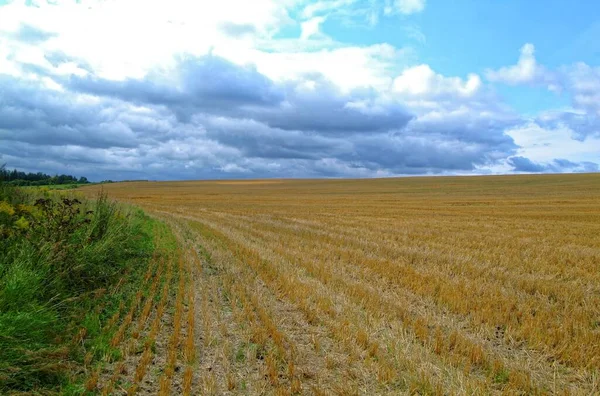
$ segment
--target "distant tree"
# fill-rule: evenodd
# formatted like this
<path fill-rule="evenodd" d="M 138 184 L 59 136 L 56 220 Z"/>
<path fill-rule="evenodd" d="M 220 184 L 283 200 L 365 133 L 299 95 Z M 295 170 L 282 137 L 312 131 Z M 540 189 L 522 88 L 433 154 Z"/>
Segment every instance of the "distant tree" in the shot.
<path fill-rule="evenodd" d="M 83 183 L 89 183 L 88 179 L 84 177 L 77 178 L 71 175 L 64 175 L 66 174 L 51 176 L 42 172 L 32 173 L 27 173 L 13 169 L 12 171 L 6 169 L 5 164 L 0 167 L 0 180 L 15 186 L 30 186 L 66 184 Z"/>

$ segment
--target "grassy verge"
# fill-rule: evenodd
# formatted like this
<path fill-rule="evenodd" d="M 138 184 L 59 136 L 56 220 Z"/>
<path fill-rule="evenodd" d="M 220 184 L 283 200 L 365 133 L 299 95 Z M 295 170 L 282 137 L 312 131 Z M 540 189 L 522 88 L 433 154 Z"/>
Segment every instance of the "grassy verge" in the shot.
<path fill-rule="evenodd" d="M 161 225 L 138 210 L 123 208 L 100 194 L 96 200 L 89 201 L 59 192 L 31 191 L 0 186 L 0 352 L 0 394 L 20 392 L 81 394 L 84 388 L 83 381 L 89 374 L 86 368 L 119 358 L 120 351 L 111 345 L 127 302 L 144 293 L 144 282 L 153 268 L 149 267 L 154 250 L 153 234 Z"/>

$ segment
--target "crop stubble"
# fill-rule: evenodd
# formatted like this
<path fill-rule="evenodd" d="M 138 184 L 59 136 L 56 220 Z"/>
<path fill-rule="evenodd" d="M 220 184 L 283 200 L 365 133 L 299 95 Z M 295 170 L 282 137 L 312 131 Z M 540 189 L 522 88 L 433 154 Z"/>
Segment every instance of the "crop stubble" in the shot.
<path fill-rule="evenodd" d="M 181 354 L 181 390 L 194 394 L 255 393 L 291 394 L 432 393 L 598 393 L 600 389 L 600 175 L 564 175 L 380 179 L 374 180 L 290 180 L 206 182 L 121 183 L 102 186 L 109 195 L 135 204 L 168 222 L 177 237 L 182 258 L 178 269 L 188 275 L 179 282 L 184 289 L 176 298 L 175 319 L 185 325 L 182 336 L 177 325 L 168 348 L 167 365 Z M 138 326 L 143 326 L 149 313 L 139 304 L 142 312 Z M 173 374 L 168 368 L 160 381 L 170 381 Z M 91 193 L 99 187 L 85 188 Z"/>

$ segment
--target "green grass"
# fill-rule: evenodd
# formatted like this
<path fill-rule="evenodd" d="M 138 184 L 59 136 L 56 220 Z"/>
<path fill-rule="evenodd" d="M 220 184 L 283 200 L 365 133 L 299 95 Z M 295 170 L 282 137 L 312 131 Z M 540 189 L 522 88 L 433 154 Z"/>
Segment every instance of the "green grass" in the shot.
<path fill-rule="evenodd" d="M 36 186 L 23 186 L 17 187 L 26 191 L 44 190 L 48 191 L 61 190 L 69 190 L 76 189 L 83 186 L 88 186 L 96 183 L 87 183 L 83 184 L 77 183 L 71 183 L 67 184 L 47 184 Z"/>
<path fill-rule="evenodd" d="M 49 185 L 43 186 L 51 190 L 66 190 L 78 188 L 78 187 L 87 185 L 89 184 L 83 184 L 73 183 L 73 184 L 53 185 Z"/>
<path fill-rule="evenodd" d="M 494 374 L 493 381 L 496 383 L 500 384 L 504 384 L 508 383 L 510 378 L 510 374 L 508 371 L 504 370 L 500 370 Z"/>
<path fill-rule="evenodd" d="M 110 201 L 103 194 L 93 201 L 66 197 L 62 194 L 29 189 L 25 191 L 0 186 L 0 394 L 15 392 L 54 393 L 78 394 L 83 390 L 83 374 L 80 369 L 87 353 L 92 358 L 91 363 L 118 359 L 120 352 L 109 344 L 114 331 L 103 331 L 103 325 L 119 309 L 122 302 L 130 301 L 140 287 L 153 251 L 153 232 L 163 226 L 145 215 L 142 211 L 124 208 Z M 79 340 L 76 334 L 84 334 Z"/>

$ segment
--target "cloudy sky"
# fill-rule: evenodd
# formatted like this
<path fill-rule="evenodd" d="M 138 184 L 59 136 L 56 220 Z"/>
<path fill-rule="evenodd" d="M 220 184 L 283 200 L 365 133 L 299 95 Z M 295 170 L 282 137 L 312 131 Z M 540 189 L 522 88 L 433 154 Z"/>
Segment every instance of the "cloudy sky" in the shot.
<path fill-rule="evenodd" d="M 21 170 L 84 175 L 92 179 L 187 179 L 282 177 L 381 177 L 397 175 L 472 174 L 600 171 L 600 2 L 584 0 L 565 1 L 381 0 L 257 0 L 181 1 L 104 0 L 0 1 L 0 162 Z"/>

